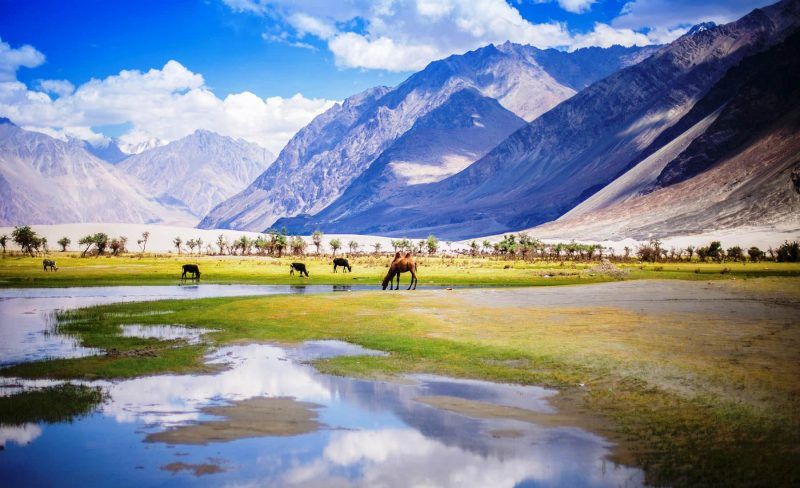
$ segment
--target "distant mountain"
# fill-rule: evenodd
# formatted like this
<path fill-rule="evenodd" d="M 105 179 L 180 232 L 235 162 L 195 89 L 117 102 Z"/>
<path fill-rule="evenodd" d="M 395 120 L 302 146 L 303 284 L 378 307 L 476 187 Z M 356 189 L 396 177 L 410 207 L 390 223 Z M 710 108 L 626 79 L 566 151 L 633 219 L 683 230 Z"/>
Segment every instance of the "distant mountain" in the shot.
<path fill-rule="evenodd" d="M 371 233 L 417 237 L 432 232 L 445 238 L 462 238 L 521 229 L 557 219 L 645 161 L 652 162 L 660 157 L 655 169 L 640 177 L 646 179 L 659 174 L 658 164 L 665 164 L 672 160 L 663 153 L 673 151 L 678 154 L 693 138 L 659 137 L 687 116 L 695 105 L 729 70 L 747 56 L 760 52 L 782 41 L 798 24 L 800 2 L 792 0 L 754 11 L 736 22 L 705 29 L 683 36 L 643 61 L 598 81 L 514 133 L 478 161 L 459 173 L 439 182 L 408 187 L 390 201 L 368 208 L 321 228 L 329 232 Z M 714 118 L 712 110 L 698 120 L 692 119 L 686 130 L 695 126 L 693 136 L 703 133 Z M 619 187 L 619 197 L 625 198 L 627 191 L 642 191 L 645 186 L 634 178 L 629 187 Z M 678 130 L 676 137 L 686 131 Z"/>
<path fill-rule="evenodd" d="M 81 144 L 61 141 L 41 133 L 23 130 L 6 119 L 0 122 L 0 189 L 3 197 L 0 201 L 0 225 L 15 225 L 94 222 L 151 223 L 159 222 L 185 224 L 193 222 L 191 216 L 177 209 L 160 204 L 148 196 L 144 189 L 129 180 L 113 166 L 89 153 Z"/>
<path fill-rule="evenodd" d="M 462 170 L 484 155 L 514 131 L 525 125 L 525 121 L 501 106 L 497 100 L 483 96 L 474 89 L 468 88 L 454 94 L 442 105 L 417 120 L 410 130 L 401 136 L 378 157 L 367 170 L 354 180 L 343 194 L 333 204 L 314 216 L 300 216 L 279 220 L 275 225 L 279 227 L 284 226 L 309 232 L 353 215 L 358 215 L 362 210 L 391 201 L 404 189 L 410 186 L 439 181 Z"/>
<path fill-rule="evenodd" d="M 118 166 L 120 170 L 136 179 L 162 202 L 184 207 L 199 219 L 219 203 L 241 191 L 269 166 L 275 158 L 273 154 L 256 144 L 207 131 L 199 130 L 192 134 L 163 146 L 158 146 L 128 157 Z"/>
<path fill-rule="evenodd" d="M 166 142 L 161 140 L 157 138 L 152 138 L 145 141 L 139 143 L 131 144 L 119 144 L 119 147 L 122 152 L 129 155 L 139 154 L 150 149 L 162 146 L 167 144 Z"/>
<path fill-rule="evenodd" d="M 482 96 L 495 99 L 504 108 L 528 122 L 549 110 L 584 87 L 655 52 L 658 48 L 594 48 L 568 53 L 506 43 L 499 46 L 492 45 L 473 51 L 434 62 L 395 88 L 377 87 L 349 98 L 341 105 L 337 104 L 298 132 L 281 152 L 274 164 L 242 192 L 212 210 L 199 225 L 204 228 L 218 227 L 264 231 L 280 217 L 317 213 L 331 203 L 382 154 L 397 140 L 413 127 L 418 120 L 444 104 L 455 94 L 465 89 L 472 89 Z M 461 152 L 474 151 L 468 147 Z M 449 151 L 460 151 L 450 146 Z"/>
<path fill-rule="evenodd" d="M 73 140 L 83 145 L 86 150 L 100 159 L 101 159 L 112 164 L 116 164 L 122 161 L 130 155 L 123 152 L 120 147 L 117 141 L 112 139 L 106 139 L 100 142 L 94 143 L 82 140 Z"/>
<path fill-rule="evenodd" d="M 690 138 L 680 151 L 656 165 L 647 161 L 639 164 L 651 165 L 647 178 L 640 178 L 639 191 L 618 195 L 622 198 L 588 200 L 555 222 L 535 229 L 536 235 L 597 239 L 646 238 L 750 226 L 762 226 L 774 228 L 800 228 L 800 94 L 800 30 L 796 30 L 786 41 L 764 52 L 745 59 L 710 90 L 675 127 L 691 127 L 674 139 Z M 638 165 L 617 180 L 634 181 L 628 174 L 637 173 Z"/>

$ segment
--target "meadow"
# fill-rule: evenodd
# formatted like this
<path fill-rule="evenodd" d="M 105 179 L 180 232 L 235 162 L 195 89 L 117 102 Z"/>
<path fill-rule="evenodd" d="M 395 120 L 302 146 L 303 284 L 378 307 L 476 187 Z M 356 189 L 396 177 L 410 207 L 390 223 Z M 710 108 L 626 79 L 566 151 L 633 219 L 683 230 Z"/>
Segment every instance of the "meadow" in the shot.
<path fill-rule="evenodd" d="M 290 256 L 279 258 L 264 256 L 146 255 L 134 254 L 82 258 L 79 253 L 54 253 L 49 254 L 60 266 L 57 272 L 43 272 L 41 258 L 10 254 L 0 258 L 0 287 L 48 287 L 136 285 L 168 285 L 180 283 L 181 264 L 194 263 L 200 265 L 202 283 L 379 285 L 387 271 L 392 255 L 362 255 L 349 257 L 353 269 L 352 273 L 333 272 L 331 256 Z M 617 263 L 621 272 L 609 275 L 598 268 L 598 261 L 566 261 L 523 260 L 492 256 L 471 257 L 417 256 L 419 286 L 533 286 L 594 283 L 619 279 L 680 279 L 693 280 L 780 276 L 800 276 L 800 264 L 765 261 L 756 263 L 734 262 L 712 263 L 687 262 L 667 263 L 644 263 L 633 260 Z M 289 264 L 296 261 L 307 263 L 310 278 L 289 275 Z M 407 273 L 401 279 L 401 285 L 410 279 Z"/>

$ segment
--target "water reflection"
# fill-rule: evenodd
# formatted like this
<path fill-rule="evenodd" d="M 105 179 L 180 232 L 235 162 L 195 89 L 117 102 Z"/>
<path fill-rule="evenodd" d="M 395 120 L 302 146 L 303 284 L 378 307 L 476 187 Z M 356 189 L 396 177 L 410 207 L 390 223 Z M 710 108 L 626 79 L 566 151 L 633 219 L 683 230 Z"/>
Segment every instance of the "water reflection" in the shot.
<path fill-rule="evenodd" d="M 541 388 L 507 385 L 424 376 L 411 377 L 408 383 L 378 382 L 322 375 L 300 360 L 344 354 L 371 353 L 359 347 L 335 341 L 316 341 L 292 350 L 263 344 L 220 348 L 208 357 L 209 363 L 227 367 L 215 375 L 167 375 L 112 382 L 94 382 L 107 390 L 110 399 L 93 415 L 70 424 L 24 427 L 10 433 L 7 449 L 0 454 L 0 475 L 8 480 L 39 480 L 41 485 L 58 484 L 68 474 L 75 484 L 109 483 L 116 475 L 131 485 L 198 484 L 341 486 L 514 486 L 521 483 L 554 486 L 603 486 L 640 485 L 643 479 L 640 471 L 607 462 L 608 444 L 601 438 L 575 428 L 547 428 L 519 421 L 499 419 L 478 420 L 434 408 L 414 400 L 422 396 L 445 395 L 546 412 L 553 411 L 546 399 L 555 392 Z M 198 446 L 141 442 L 149 434 L 207 419 L 201 408 L 256 397 L 289 397 L 319 404 L 319 421 L 325 426 L 322 430 L 298 436 L 253 438 Z M 189 470 L 175 474 L 160 468 L 172 462 L 210 463 L 209 458 L 226 467 L 224 471 L 196 479 Z M 69 463 L 39 465 L 66 445 L 81 456 L 67 455 Z M 514 436 L 492 436 L 492 432 L 513 430 Z"/>
<path fill-rule="evenodd" d="M 69 309 L 110 303 L 167 299 L 186 299 L 256 295 L 295 294 L 323 293 L 340 290 L 339 286 L 317 285 L 289 286 L 285 285 L 225 285 L 203 284 L 197 285 L 163 286 L 134 286 L 0 289 L 0 366 L 49 358 L 70 358 L 99 354 L 97 350 L 80 347 L 74 338 L 49 332 L 52 313 L 60 309 Z M 363 290 L 376 288 L 364 285 L 348 288 L 356 290 Z"/>

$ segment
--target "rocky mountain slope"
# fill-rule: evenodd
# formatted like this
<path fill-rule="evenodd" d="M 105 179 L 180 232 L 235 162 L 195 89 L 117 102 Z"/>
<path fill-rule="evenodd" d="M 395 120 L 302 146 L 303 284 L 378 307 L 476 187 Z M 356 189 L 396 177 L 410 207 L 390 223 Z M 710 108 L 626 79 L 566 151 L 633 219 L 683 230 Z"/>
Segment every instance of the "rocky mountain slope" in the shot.
<path fill-rule="evenodd" d="M 44 134 L 24 130 L 3 118 L 0 122 L 0 195 L 0 225 L 18 225 L 81 222 L 169 223 L 184 224 L 192 222 L 192 216 L 176 208 L 163 205 L 148 196 L 145 190 L 122 174 L 117 168 L 87 152 L 83 144 L 60 141 Z"/>
<path fill-rule="evenodd" d="M 395 88 L 377 87 L 349 98 L 343 104 L 334 106 L 296 134 L 282 151 L 274 164 L 242 192 L 211 211 L 199 225 L 204 228 L 218 227 L 257 230 L 265 230 L 281 217 L 317 213 L 330 204 L 385 151 L 420 119 L 445 103 L 456 93 L 469 88 L 483 96 L 497 100 L 502 107 L 529 122 L 593 82 L 654 52 L 654 48 L 632 48 L 590 49 L 567 53 L 506 43 L 500 46 L 491 45 L 462 55 L 453 56 L 432 63 Z M 469 147 L 461 152 L 472 152 Z"/>
<path fill-rule="evenodd" d="M 672 142 L 676 137 L 661 136 L 689 113 L 695 105 L 729 70 L 743 59 L 780 42 L 799 24 L 800 2 L 792 0 L 754 11 L 738 21 L 725 25 L 705 28 L 680 38 L 640 63 L 622 70 L 588 87 L 516 132 L 467 169 L 439 182 L 408 187 L 391 202 L 372 207 L 321 229 L 331 232 L 346 228 L 352 232 L 418 237 L 431 232 L 447 238 L 461 238 L 520 229 L 555 220 Z M 709 124 L 713 110 L 685 120 L 686 129 L 674 131 L 676 136 L 699 124 Z"/>
<path fill-rule="evenodd" d="M 274 159 L 274 155 L 256 144 L 207 131 L 199 130 L 192 134 L 163 146 L 158 146 L 130 156 L 118 165 L 121 171 L 135 178 L 160 201 L 183 207 L 199 219 L 219 203 L 241 191 L 269 166 Z"/>
<path fill-rule="evenodd" d="M 764 52 L 747 58 L 734 68 L 704 96 L 676 127 L 686 127 L 698 119 L 711 122 L 696 124 L 675 139 L 685 138 L 690 133 L 691 142 L 649 174 L 649 178 L 638 178 L 641 183 L 639 190 L 614 200 L 593 202 L 589 199 L 555 222 L 535 228 L 536 235 L 598 239 L 645 238 L 694 233 L 746 226 L 800 229 L 800 88 L 800 30 L 796 30 L 786 41 Z M 616 181 L 625 180 L 644 163 L 640 163 Z M 704 127 L 700 134 L 695 133 L 698 126 Z"/>

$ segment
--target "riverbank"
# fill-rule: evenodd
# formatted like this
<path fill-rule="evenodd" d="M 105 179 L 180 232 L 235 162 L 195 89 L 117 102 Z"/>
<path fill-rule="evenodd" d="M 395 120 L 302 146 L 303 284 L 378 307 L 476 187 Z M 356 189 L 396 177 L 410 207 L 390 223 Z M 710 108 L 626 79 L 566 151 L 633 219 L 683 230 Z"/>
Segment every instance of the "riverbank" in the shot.
<path fill-rule="evenodd" d="M 577 287 L 421 291 L 414 293 L 351 293 L 308 296 L 225 298 L 110 305 L 59 314 L 59 330 L 78 338 L 83 346 L 106 349 L 109 355 L 28 363 L 1 370 L 3 376 L 66 378 L 131 377 L 166 372 L 208 371 L 203 359 L 205 346 L 120 336 L 122 324 L 178 324 L 216 330 L 205 335 L 215 345 L 256 342 L 292 343 L 313 339 L 339 339 L 390 353 L 386 356 L 346 356 L 314 362 L 321 371 L 341 375 L 391 379 L 407 373 L 426 373 L 559 388 L 561 393 L 554 403 L 571 417 L 582 417 L 623 446 L 618 452 L 646 470 L 648 483 L 679 485 L 788 485 L 799 481 L 800 379 L 800 278 L 772 278 L 743 280 L 619 282 Z M 469 414 L 473 406 L 452 404 L 449 408 Z"/>

